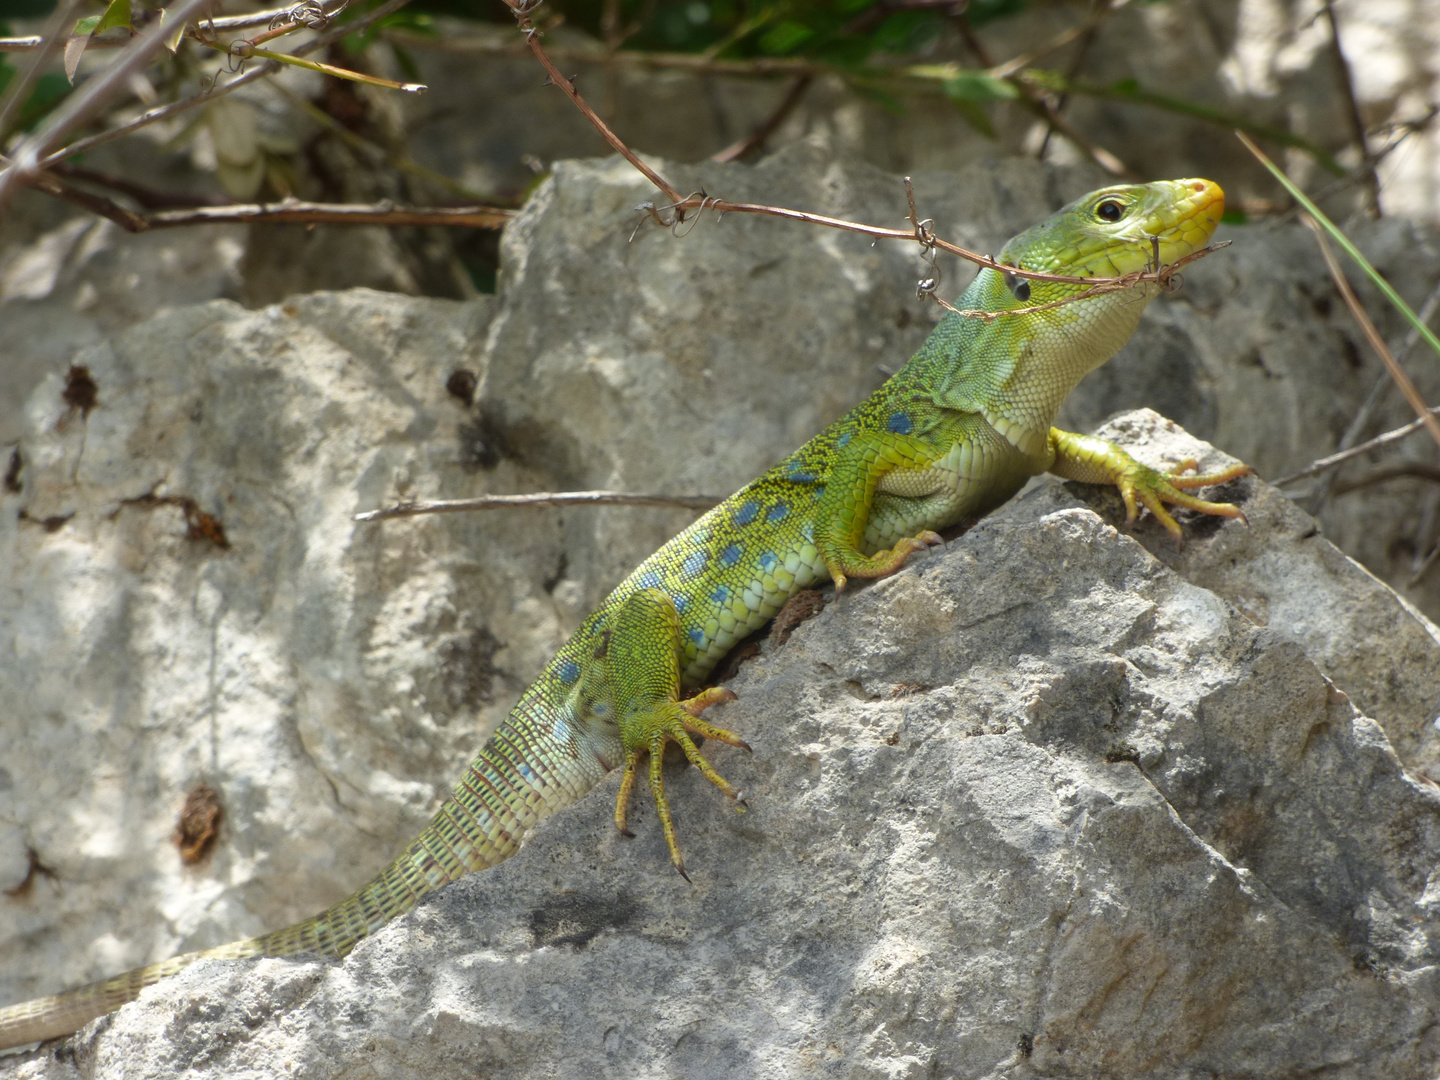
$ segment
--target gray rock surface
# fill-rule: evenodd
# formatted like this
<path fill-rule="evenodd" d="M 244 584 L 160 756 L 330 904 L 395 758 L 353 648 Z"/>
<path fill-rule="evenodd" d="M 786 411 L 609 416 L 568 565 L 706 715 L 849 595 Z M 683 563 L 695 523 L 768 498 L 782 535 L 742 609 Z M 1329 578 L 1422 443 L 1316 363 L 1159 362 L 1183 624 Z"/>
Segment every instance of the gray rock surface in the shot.
<path fill-rule="evenodd" d="M 419 829 L 478 740 L 599 595 L 689 517 L 666 510 L 523 511 L 356 526 L 350 515 L 399 498 L 594 487 L 726 493 L 856 401 L 925 336 L 932 310 L 913 301 L 914 251 L 767 222 L 707 219 L 681 241 L 652 231 L 627 244 L 645 186 L 609 161 L 563 166 L 507 237 L 500 297 L 466 304 L 364 292 L 308 296 L 250 313 L 228 302 L 172 310 L 76 353 L 99 388 L 90 414 L 64 403 L 65 363 L 53 367 L 25 407 L 17 490 L 0 490 L 0 681 L 11 702 L 0 718 L 0 888 L 20 891 L 0 899 L 0 1001 L 17 1000 L 303 918 L 351 889 Z M 1155 304 L 1134 344 L 1112 363 L 1157 403 L 1268 472 L 1310 459 L 1302 434 L 1327 427 L 1314 385 L 1336 383 L 1347 340 L 1333 310 L 1319 332 L 1294 313 L 1324 278 L 1280 232 L 1198 264 L 1183 291 Z M 1154 549 L 1234 628 L 1262 624 L 1375 720 L 1415 774 L 1434 767 L 1440 672 L 1433 628 L 1335 550 L 1274 493 L 1264 489 L 1250 508 L 1254 528 L 1194 526 L 1202 542 Z M 1352 848 L 1324 838 L 1312 935 L 1329 933 L 1354 890 L 1344 945 L 1391 981 L 1424 988 L 1426 915 L 1406 927 L 1403 874 L 1346 862 Z M 987 164 L 958 176 L 916 178 L 921 205 L 942 233 L 985 251 L 1093 182 L 1086 174 Z M 1304 858 L 1312 833 L 1249 839 L 1297 789 L 1281 768 L 1235 779 L 1227 743 L 1208 759 L 1184 733 L 1182 757 L 1215 791 L 1168 794 L 1184 822 L 1234 864 L 1252 869 L 1249 843 L 1273 865 Z M 678 183 L 874 221 L 899 220 L 904 198 L 895 177 L 836 162 L 810 144 L 759 167 L 674 170 Z M 210 860 L 186 868 L 170 840 L 184 796 L 202 781 L 217 790 L 225 816 Z M 656 835 L 603 859 L 594 853 L 600 828 L 563 859 L 545 889 L 582 889 L 655 856 Z M 1382 858 L 1377 821 L 1420 835 L 1395 802 L 1352 810 L 1341 799 L 1330 821 L 1370 858 Z M 1404 1062 L 1406 1031 L 1380 989 L 1360 995 L 1377 1044 L 1318 1043 Z M 1324 949 L 1303 937 L 1283 938 L 1320 968 L 1275 967 L 1281 999 L 1324 1003 Z M 1137 721 L 1132 734 L 1080 748 L 1093 758 L 1134 753 L 1152 779 L 1168 735 Z M 776 870 L 727 863 L 693 820 L 684 834 L 691 859 L 761 891 Z M 1407 290 L 1427 287 L 1429 235 L 1385 224 Z M 599 901 L 536 900 L 538 941 L 616 895 L 590 891 Z M 1032 687 L 1021 659 L 1055 651 L 1027 629 L 1010 662 L 989 658 L 998 687 Z M 1077 394 L 1068 422 L 1083 428 L 1123 402 L 1113 382 Z M 956 695 L 1003 716 L 1015 701 L 955 668 Z M 689 902 L 657 858 L 658 918 Z M 1226 662 L 1249 663 L 1252 638 L 1202 637 Z M 481 380 L 473 406 L 444 389 L 460 367 Z M 1192 822 L 1210 814 L 1245 842 L 1233 851 Z M 486 1040 L 468 1020 L 447 1020 L 467 1054 Z M 778 723 L 777 714 L 734 708 L 734 726 Z M 496 1047 L 525 1044 L 524 1025 L 493 1030 Z M 1298 905 L 1301 871 L 1286 863 L 1285 905 Z M 229 548 L 205 540 L 201 512 L 221 523 Z M 581 823 L 609 815 L 600 797 L 578 810 Z M 1275 372 L 1256 382 L 1250 341 Z M 1265 1015 L 1247 988 L 1234 1015 Z M 839 721 L 834 746 L 867 738 Z M 785 745 L 832 744 L 802 731 Z M 914 1016 L 936 1014 L 917 989 Z M 1112 891 L 1136 883 L 1116 869 Z M 868 818 L 845 835 L 869 836 Z"/>
<path fill-rule="evenodd" d="M 876 362 L 904 357 L 928 325 L 902 283 L 913 277 L 913 254 L 832 236 L 795 256 L 803 230 L 708 222 L 681 243 L 657 234 L 628 245 L 638 185 L 614 163 L 567 168 L 510 237 L 504 297 L 462 304 L 362 291 L 306 297 L 250 313 L 228 301 L 172 310 L 73 354 L 97 388 L 90 413 L 65 402 L 66 365 L 54 365 L 25 405 L 14 486 L 0 492 L 0 682 L 15 704 L 0 715 L 0 889 L 22 889 L 0 900 L 0 1001 L 21 999 L 303 918 L 353 887 L 362 872 L 419 831 L 463 762 L 598 597 L 693 515 L 669 510 L 526 510 L 357 526 L 351 515 L 402 498 L 581 488 L 728 492 L 783 454 L 879 382 Z M 1064 197 L 1049 171 L 1029 165 L 1001 178 L 978 168 L 972 176 L 973 243 L 993 245 Z M 203 783 L 217 792 L 224 817 L 212 857 L 184 865 L 171 839 L 187 794 Z M 802 157 L 813 201 L 840 213 L 893 181 Z M 824 302 L 836 316 L 798 325 L 782 303 L 791 290 Z M 473 406 L 445 389 L 459 368 L 481 380 Z M 768 170 L 730 169 L 762 190 L 786 174 L 783 162 Z M 228 549 L 204 539 L 204 514 L 223 527 Z"/>
<path fill-rule="evenodd" d="M 695 885 L 674 876 L 652 811 L 636 817 L 637 842 L 620 840 L 610 821 L 614 781 L 539 828 L 517 858 L 438 893 L 340 962 L 206 963 L 86 1030 L 65 1053 L 8 1065 L 0 1076 L 31 1078 L 251 1075 L 423 1077 L 477 1071 L 489 1077 L 945 1076 L 950 1077 L 1433 1077 L 1436 1061 L 1439 790 L 1406 772 L 1379 728 L 1327 679 L 1275 608 L 1268 627 L 1160 562 L 1058 485 L 1031 491 L 928 559 L 830 606 L 783 645 L 742 666 L 721 722 L 747 734 L 755 755 L 716 749 L 714 763 L 749 794 L 751 810 L 739 816 L 690 768 L 667 781 Z M 1303 576 L 1314 541 L 1235 521 L 1198 529 L 1189 548 L 1208 553 L 1239 532 Z M 1168 457 L 1196 445 L 1151 417 L 1130 420 Z M 1256 481 L 1235 490 L 1253 507 Z"/>
<path fill-rule="evenodd" d="M 21 405 L 49 371 L 64 370 L 81 350 L 166 309 L 218 298 L 238 298 L 241 285 L 238 267 L 243 251 L 243 227 L 215 226 L 131 236 L 109 221 L 82 216 L 33 222 L 46 227 L 27 235 L 27 230 L 7 227 L 0 243 L 0 413 L 0 448 L 15 442 L 22 433 Z M 20 206 L 38 211 L 33 194 Z"/>

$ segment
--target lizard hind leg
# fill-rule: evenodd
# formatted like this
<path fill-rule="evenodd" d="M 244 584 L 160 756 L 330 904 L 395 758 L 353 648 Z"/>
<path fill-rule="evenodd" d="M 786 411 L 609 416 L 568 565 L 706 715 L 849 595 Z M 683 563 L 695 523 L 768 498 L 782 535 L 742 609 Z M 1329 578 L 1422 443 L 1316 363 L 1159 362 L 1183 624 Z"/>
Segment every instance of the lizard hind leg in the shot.
<path fill-rule="evenodd" d="M 735 698 L 732 691 L 714 687 L 684 701 L 680 700 L 679 618 L 671 598 L 657 589 L 645 589 L 624 599 L 614 621 L 606 662 L 611 689 L 618 707 L 620 732 L 625 754 L 624 771 L 617 796 L 615 822 L 620 831 L 627 836 L 626 813 L 641 757 L 649 754 L 648 778 L 673 865 L 688 880 L 664 789 L 662 761 L 666 742 L 678 743 L 688 760 L 723 793 L 744 808 L 743 793 L 718 774 L 696 747 L 690 733 L 748 750 L 748 744 L 736 734 L 700 719 L 703 709 Z"/>

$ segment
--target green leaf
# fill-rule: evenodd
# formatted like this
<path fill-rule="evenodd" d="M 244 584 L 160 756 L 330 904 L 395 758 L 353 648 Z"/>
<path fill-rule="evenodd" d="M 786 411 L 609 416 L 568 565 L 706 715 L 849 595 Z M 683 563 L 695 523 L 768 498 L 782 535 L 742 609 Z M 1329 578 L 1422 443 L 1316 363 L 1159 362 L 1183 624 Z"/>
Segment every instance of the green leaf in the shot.
<path fill-rule="evenodd" d="M 793 21 L 785 21 L 772 28 L 760 37 L 758 44 L 761 51 L 773 55 L 784 55 L 790 53 L 815 36 L 815 31 L 800 23 Z"/>
<path fill-rule="evenodd" d="M 982 105 L 970 100 L 952 99 L 952 103 L 961 116 L 976 132 L 989 139 L 994 140 L 997 136 L 991 117 L 987 109 Z"/>
<path fill-rule="evenodd" d="M 96 15 L 83 18 L 77 21 L 72 32 L 72 36 L 90 36 L 95 32 L 103 16 L 101 15 Z"/>
<path fill-rule="evenodd" d="M 947 80 L 944 85 L 944 93 L 953 102 L 987 102 L 1016 99 L 1019 95 L 1018 89 L 1007 80 L 999 79 L 979 71 L 973 72 L 962 72 Z"/>
<path fill-rule="evenodd" d="M 111 0 L 93 32 L 97 34 L 116 27 L 122 27 L 129 29 L 131 25 L 131 0 Z"/>

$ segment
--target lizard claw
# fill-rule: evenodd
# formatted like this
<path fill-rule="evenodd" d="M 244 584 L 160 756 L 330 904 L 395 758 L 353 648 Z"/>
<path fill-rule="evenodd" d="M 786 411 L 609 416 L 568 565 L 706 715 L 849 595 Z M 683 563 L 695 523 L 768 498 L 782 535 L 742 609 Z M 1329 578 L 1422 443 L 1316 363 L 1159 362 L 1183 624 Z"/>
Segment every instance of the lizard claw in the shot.
<path fill-rule="evenodd" d="M 1211 515 L 1235 518 L 1248 522 L 1243 512 L 1233 504 L 1209 501 L 1187 494 L 1187 490 L 1225 483 L 1253 472 L 1249 465 L 1239 464 L 1218 472 L 1200 475 L 1182 475 L 1198 466 L 1194 458 L 1181 462 L 1173 471 L 1165 473 L 1134 461 L 1116 481 L 1127 511 L 1126 527 L 1133 525 L 1138 515 L 1139 506 L 1143 505 L 1175 539 L 1178 546 L 1183 544 L 1183 535 L 1180 525 L 1166 508 L 1167 504 Z"/>

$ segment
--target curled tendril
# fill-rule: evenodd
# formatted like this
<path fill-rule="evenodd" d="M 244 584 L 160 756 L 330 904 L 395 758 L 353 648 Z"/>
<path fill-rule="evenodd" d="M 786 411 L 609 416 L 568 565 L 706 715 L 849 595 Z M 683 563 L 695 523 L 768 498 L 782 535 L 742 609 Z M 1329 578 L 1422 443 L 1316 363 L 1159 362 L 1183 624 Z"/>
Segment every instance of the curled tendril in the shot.
<path fill-rule="evenodd" d="M 917 282 L 916 297 L 920 300 L 930 299 L 948 308 L 949 306 L 935 293 L 943 279 L 943 273 L 939 267 L 936 255 L 936 237 L 933 230 L 934 219 L 913 220 L 915 239 L 920 245 L 920 259 L 928 270 Z"/>
<path fill-rule="evenodd" d="M 676 212 L 670 225 L 670 229 L 673 235 L 679 238 L 689 235 L 697 226 L 705 211 L 712 206 L 721 202 L 719 198 L 710 196 L 702 190 L 693 193 L 685 198 L 684 203 L 688 203 L 697 197 L 701 200 L 695 210 L 694 216 L 688 219 L 688 227 L 681 227 L 687 225 L 687 220 L 682 209 L 683 203 L 674 207 Z"/>
<path fill-rule="evenodd" d="M 229 44 L 227 51 L 227 72 L 236 75 L 242 74 L 246 65 L 253 54 L 254 44 L 244 39 L 236 39 Z"/>
<path fill-rule="evenodd" d="M 329 23 L 331 16 L 327 15 L 320 0 L 302 0 L 287 12 L 276 16 L 269 25 L 272 30 L 288 23 L 303 25 L 312 30 L 320 30 Z"/>

